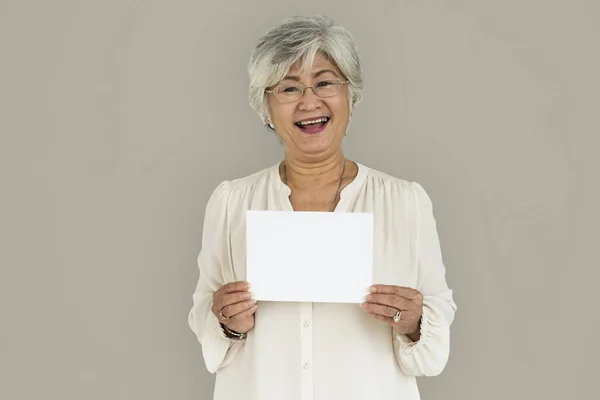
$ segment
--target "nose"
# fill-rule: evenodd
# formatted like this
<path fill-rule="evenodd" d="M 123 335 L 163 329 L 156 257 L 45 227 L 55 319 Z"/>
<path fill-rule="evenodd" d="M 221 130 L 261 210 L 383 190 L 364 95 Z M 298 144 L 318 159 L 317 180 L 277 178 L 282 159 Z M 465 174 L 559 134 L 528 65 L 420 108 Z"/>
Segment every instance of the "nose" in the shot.
<path fill-rule="evenodd" d="M 314 92 L 314 88 L 310 87 L 306 87 L 303 95 L 300 101 L 299 106 L 302 110 L 306 110 L 308 111 L 316 109 L 320 104 L 321 100 Z"/>

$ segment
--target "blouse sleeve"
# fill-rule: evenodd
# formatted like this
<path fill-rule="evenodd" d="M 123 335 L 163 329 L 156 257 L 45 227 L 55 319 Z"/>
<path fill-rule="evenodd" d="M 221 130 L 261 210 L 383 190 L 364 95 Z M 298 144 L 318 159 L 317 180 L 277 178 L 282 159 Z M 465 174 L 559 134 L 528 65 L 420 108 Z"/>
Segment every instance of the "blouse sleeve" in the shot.
<path fill-rule="evenodd" d="M 202 237 L 202 244 L 197 260 L 199 271 L 199 277 L 193 297 L 193 306 L 188 317 L 188 323 L 201 345 L 206 368 L 210 373 L 214 373 L 229 364 L 244 345 L 245 341 L 235 341 L 228 338 L 222 333 L 219 322 L 211 310 L 213 293 L 226 283 L 224 277 L 224 270 L 230 268 L 230 260 L 228 254 L 228 237 L 227 206 L 229 194 L 229 183 L 225 181 L 218 185 L 210 197 L 206 207 Z"/>
<path fill-rule="evenodd" d="M 457 307 L 453 300 L 452 291 L 448 288 L 445 278 L 445 267 L 442 260 L 441 248 L 433 212 L 432 202 L 422 186 L 412 181 L 411 186 L 415 202 L 416 234 L 416 252 L 419 271 L 418 276 L 417 289 L 423 294 L 423 309 L 419 340 L 415 343 L 405 335 L 399 335 L 392 333 L 395 352 L 397 360 L 402 370 L 407 374 L 413 376 L 432 376 L 440 374 L 444 368 L 449 358 L 450 332 L 450 326 L 453 321 Z"/>

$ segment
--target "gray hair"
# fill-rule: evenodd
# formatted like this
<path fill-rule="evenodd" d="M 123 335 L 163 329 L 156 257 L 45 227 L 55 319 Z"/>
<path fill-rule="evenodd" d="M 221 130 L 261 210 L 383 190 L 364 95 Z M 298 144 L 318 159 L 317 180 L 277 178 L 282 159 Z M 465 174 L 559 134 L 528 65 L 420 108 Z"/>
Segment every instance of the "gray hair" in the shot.
<path fill-rule="evenodd" d="M 320 52 L 324 54 L 334 63 L 349 82 L 349 99 L 350 110 L 354 110 L 362 98 L 363 88 L 363 77 L 358 49 L 352 36 L 348 30 L 340 25 L 335 25 L 333 20 L 325 16 L 295 17 L 284 20 L 280 25 L 268 31 L 264 36 L 260 37 L 252 53 L 248 67 L 248 71 L 250 79 L 249 100 L 251 106 L 258 114 L 261 119 L 266 123 L 266 106 L 265 89 L 279 83 L 298 60 L 302 60 L 302 71 L 309 71 L 314 61 L 315 56 Z"/>

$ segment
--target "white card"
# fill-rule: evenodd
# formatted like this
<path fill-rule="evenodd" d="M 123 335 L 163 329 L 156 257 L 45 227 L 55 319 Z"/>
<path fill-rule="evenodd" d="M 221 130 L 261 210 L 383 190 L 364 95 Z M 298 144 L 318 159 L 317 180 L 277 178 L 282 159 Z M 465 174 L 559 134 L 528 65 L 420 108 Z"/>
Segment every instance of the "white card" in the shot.
<path fill-rule="evenodd" d="M 246 230 L 247 253 L 246 276 L 256 300 L 263 301 L 325 302 L 334 303 L 362 303 L 372 282 L 373 258 L 373 215 L 368 213 L 261 211 L 247 211 Z"/>

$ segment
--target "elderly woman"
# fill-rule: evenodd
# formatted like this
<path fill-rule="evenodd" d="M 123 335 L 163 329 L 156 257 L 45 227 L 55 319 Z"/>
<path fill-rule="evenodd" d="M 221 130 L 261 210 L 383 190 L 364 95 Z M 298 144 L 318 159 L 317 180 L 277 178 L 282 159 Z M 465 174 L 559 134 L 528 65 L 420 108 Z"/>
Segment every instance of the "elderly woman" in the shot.
<path fill-rule="evenodd" d="M 449 330 L 456 308 L 445 279 L 445 270 L 430 199 L 420 184 L 393 177 L 346 158 L 341 148 L 352 112 L 361 98 L 363 81 L 357 47 L 348 31 L 325 17 L 288 19 L 259 39 L 249 62 L 250 103 L 269 129 L 275 132 L 283 144 L 284 156 L 280 163 L 244 178 L 222 182 L 211 195 L 206 209 L 202 248 L 198 257 L 199 277 L 188 322 L 200 342 L 208 372 L 217 373 L 213 399 L 291 400 L 420 399 L 415 377 L 439 374 L 446 365 L 449 354 Z M 245 214 L 247 210 L 346 212 L 372 213 L 374 217 L 374 285 L 362 304 L 255 302 L 245 278 Z"/>

